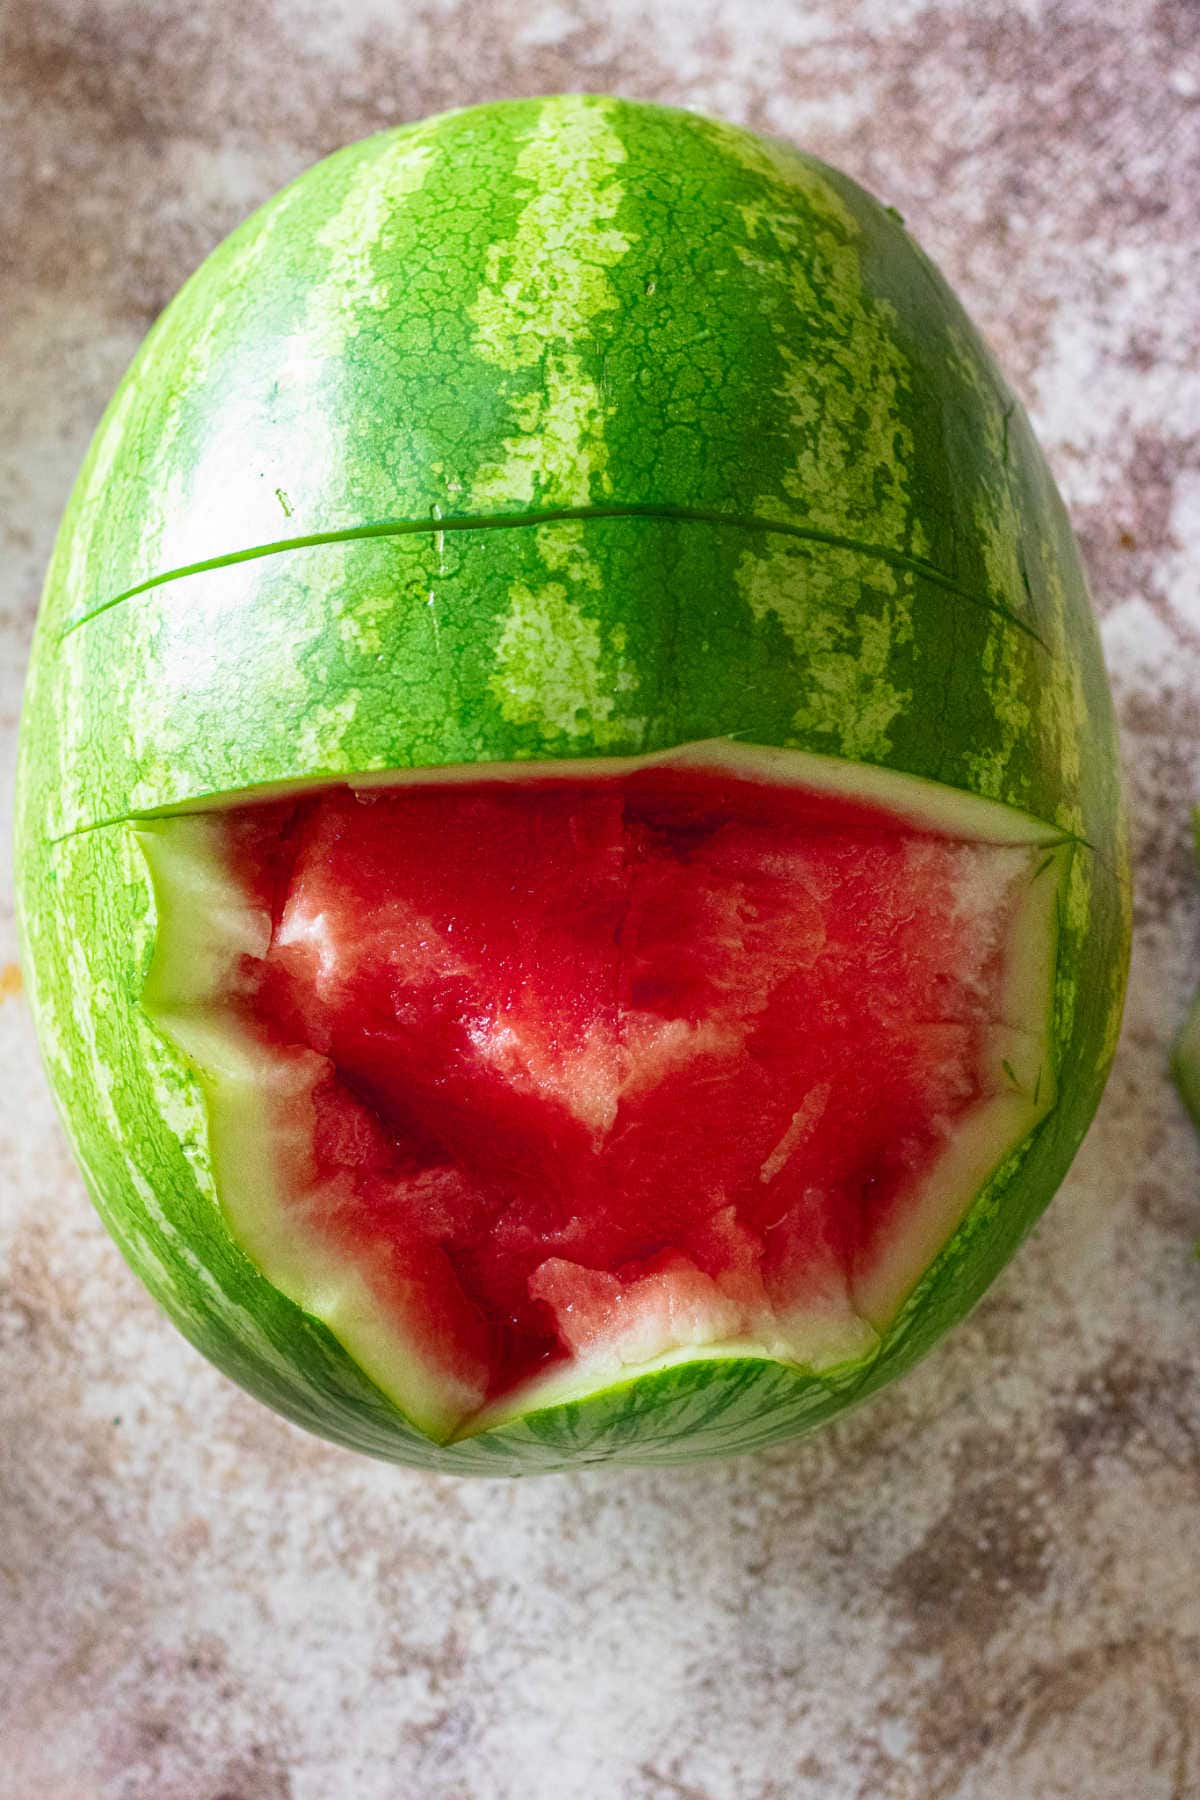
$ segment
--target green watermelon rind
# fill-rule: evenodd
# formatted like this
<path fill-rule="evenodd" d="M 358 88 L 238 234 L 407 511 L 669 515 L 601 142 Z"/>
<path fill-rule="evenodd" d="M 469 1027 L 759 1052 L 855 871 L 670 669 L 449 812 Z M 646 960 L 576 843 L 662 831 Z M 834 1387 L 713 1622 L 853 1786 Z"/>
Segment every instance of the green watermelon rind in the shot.
<path fill-rule="evenodd" d="M 980 1296 L 1059 1185 L 1098 1101 L 1116 1044 L 1128 957 L 1129 888 L 1113 714 L 1085 581 L 1064 511 L 1022 411 L 943 280 L 885 208 L 816 160 L 691 115 L 598 97 L 565 96 L 465 111 L 350 146 L 272 200 L 213 255 L 158 322 L 102 421 L 66 514 L 47 581 L 21 727 L 17 836 L 20 911 L 30 992 L 59 1105 L 97 1205 L 128 1258 L 189 1337 L 231 1375 L 300 1423 L 376 1454 L 442 1467 L 514 1472 L 603 1455 L 717 1454 L 807 1429 L 909 1365 Z M 870 1368 L 823 1382 L 752 1362 L 666 1370 L 465 1443 L 436 1447 L 412 1431 L 323 1329 L 269 1287 L 219 1228 L 195 1083 L 140 1012 L 156 925 L 147 869 L 125 820 L 290 784 L 441 765 L 619 758 L 725 737 L 913 776 L 1008 806 L 1079 842 L 1062 900 L 1054 1003 L 1059 1103 L 983 1193 L 914 1293 Z M 405 413 L 394 406 L 397 355 L 404 355 Z"/>
<path fill-rule="evenodd" d="M 1181 1098 L 1194 1124 L 1200 1129 L 1200 992 L 1194 998 L 1176 1040 L 1171 1056 L 1171 1070 Z"/>
<path fill-rule="evenodd" d="M 1200 992 L 1197 992 L 1172 1047 L 1170 1062 L 1171 1074 L 1181 1099 L 1194 1125 L 1200 1131 Z M 1200 865 L 1200 806 L 1192 813 L 1192 835 L 1195 860 Z M 1200 1259 L 1200 1241 L 1194 1253 Z"/>
<path fill-rule="evenodd" d="M 1171 1071 L 1181 1098 L 1193 1122 L 1200 1128 L 1200 993 L 1196 993 L 1185 1020 L 1176 1037 L 1171 1056 Z M 1194 860 L 1200 867 L 1200 806 L 1192 814 L 1192 835 Z"/>

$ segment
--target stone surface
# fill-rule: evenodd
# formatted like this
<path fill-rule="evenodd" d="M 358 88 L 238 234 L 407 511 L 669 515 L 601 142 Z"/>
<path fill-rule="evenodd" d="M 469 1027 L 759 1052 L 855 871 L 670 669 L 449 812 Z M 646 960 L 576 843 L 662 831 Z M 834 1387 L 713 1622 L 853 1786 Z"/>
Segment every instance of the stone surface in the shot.
<path fill-rule="evenodd" d="M 1200 888 L 1190 866 L 1186 815 L 1200 788 L 1200 179 L 1200 18 L 1190 1 L 1010 5 L 906 0 L 662 0 L 659 5 L 420 0 L 400 11 L 383 1 L 8 0 L 2 11 L 0 266 L 0 729 L 7 787 L 24 655 L 55 520 L 100 409 L 144 330 L 187 272 L 254 203 L 335 143 L 448 104 L 574 86 L 689 104 L 786 135 L 845 167 L 900 210 L 964 297 L 1032 411 L 1081 534 L 1117 690 L 1137 832 L 1138 936 L 1124 1042 L 1101 1116 L 1045 1224 L 971 1321 L 895 1393 L 805 1446 L 678 1473 L 603 1473 L 518 1484 L 461 1484 L 357 1461 L 274 1420 L 200 1361 L 157 1314 L 94 1222 L 55 1122 L 18 983 L 7 869 L 0 916 L 0 1800 L 575 1800 L 1185 1800 L 1200 1792 L 1200 1265 L 1200 1152 L 1164 1074 L 1168 1045 L 1200 966 Z"/>

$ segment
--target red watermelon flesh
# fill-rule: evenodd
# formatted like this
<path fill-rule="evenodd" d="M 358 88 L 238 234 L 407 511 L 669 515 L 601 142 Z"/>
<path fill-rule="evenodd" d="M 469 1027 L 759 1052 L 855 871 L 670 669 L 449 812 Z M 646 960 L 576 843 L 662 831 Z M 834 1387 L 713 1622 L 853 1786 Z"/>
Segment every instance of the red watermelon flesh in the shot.
<path fill-rule="evenodd" d="M 494 1402 L 533 1376 L 603 1353 L 626 1365 L 690 1344 L 787 1343 L 791 1317 L 853 1310 L 857 1286 L 904 1225 L 905 1209 L 962 1124 L 1007 1080 L 989 1049 L 1002 1016 L 1008 942 L 1037 849 L 941 838 L 871 805 L 706 770 L 647 766 L 615 777 L 475 781 L 319 792 L 226 815 L 227 853 L 245 886 L 271 914 L 270 947 L 244 966 L 229 1000 L 252 1035 L 303 1063 L 280 1183 L 297 1229 L 361 1268 L 374 1299 L 453 1385 L 459 1408 Z"/>

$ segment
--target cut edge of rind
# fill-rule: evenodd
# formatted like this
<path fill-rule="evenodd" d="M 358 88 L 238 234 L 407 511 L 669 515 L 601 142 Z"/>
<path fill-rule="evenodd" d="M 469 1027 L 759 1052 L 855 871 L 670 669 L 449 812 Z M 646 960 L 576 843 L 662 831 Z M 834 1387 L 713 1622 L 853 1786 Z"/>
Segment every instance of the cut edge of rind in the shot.
<path fill-rule="evenodd" d="M 318 771 L 304 777 L 199 795 L 161 807 L 137 809 L 77 829 L 87 831 L 121 825 L 139 826 L 192 815 L 206 816 L 246 805 L 295 798 L 340 786 L 358 792 L 387 787 L 480 781 L 513 782 L 619 777 L 647 768 L 678 767 L 722 771 L 739 778 L 771 785 L 791 785 L 885 809 L 916 830 L 969 841 L 1013 846 L 1075 844 L 1090 848 L 1077 834 L 1027 811 L 915 773 L 793 747 L 751 743 L 729 736 L 694 741 L 641 755 L 461 762 L 390 767 L 353 773 L 338 770 Z"/>
<path fill-rule="evenodd" d="M 315 1056 L 263 1049 L 232 1022 L 216 1024 L 210 997 L 228 990 L 243 956 L 261 955 L 270 934 L 270 918 L 251 902 L 222 857 L 222 813 L 267 795 L 240 793 L 204 810 L 178 809 L 129 823 L 147 863 L 159 922 L 140 1005 L 153 1026 L 190 1067 L 203 1095 L 217 1195 L 243 1194 L 236 1218 L 221 1198 L 222 1222 L 233 1241 L 275 1287 L 333 1335 L 371 1382 L 433 1445 L 458 1443 L 626 1390 L 672 1369 L 741 1361 L 788 1368 L 830 1390 L 857 1385 L 879 1356 L 888 1333 L 998 1170 L 1028 1139 L 1056 1102 L 1051 1023 L 1059 896 L 1077 846 L 1041 821 L 932 781 L 828 758 L 720 741 L 645 757 L 553 763 L 480 764 L 288 785 L 291 793 L 429 782 L 623 774 L 655 764 L 716 767 L 777 784 L 782 781 L 883 806 L 912 827 L 965 841 L 1046 848 L 1009 933 L 1020 952 L 1006 971 L 1002 1023 L 988 1052 L 1014 1071 L 1014 1090 L 982 1102 L 907 1205 L 892 1254 L 850 1280 L 850 1312 L 804 1308 L 785 1350 L 749 1339 L 676 1346 L 642 1363 L 622 1364 L 612 1356 L 554 1371 L 481 1408 L 414 1343 L 375 1322 L 368 1283 L 352 1258 L 328 1262 L 314 1281 L 310 1257 L 296 1252 L 278 1197 L 278 1148 L 262 1098 L 264 1086 L 312 1087 Z M 397 1346 L 403 1343 L 403 1375 L 397 1380 Z M 1042 1019 L 1040 1031 L 1014 1021 Z"/>

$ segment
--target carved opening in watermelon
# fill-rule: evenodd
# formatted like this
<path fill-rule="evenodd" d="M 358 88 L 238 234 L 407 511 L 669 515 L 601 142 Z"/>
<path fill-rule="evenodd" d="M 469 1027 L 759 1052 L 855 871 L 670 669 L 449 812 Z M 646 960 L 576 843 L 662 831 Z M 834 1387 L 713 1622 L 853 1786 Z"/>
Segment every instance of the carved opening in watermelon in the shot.
<path fill-rule="evenodd" d="M 679 1359 L 759 1354 L 822 1372 L 866 1357 L 988 1178 L 1054 1102 L 1049 1033 L 1057 898 L 1071 849 L 1039 822 L 931 784 L 790 753 L 705 751 L 632 762 L 424 772 L 321 787 L 155 820 L 138 830 L 155 882 L 159 934 L 143 1001 L 157 1028 L 188 1057 L 204 1089 L 215 1188 L 232 1236 L 272 1282 L 320 1320 L 424 1431 L 444 1439 Z"/>

